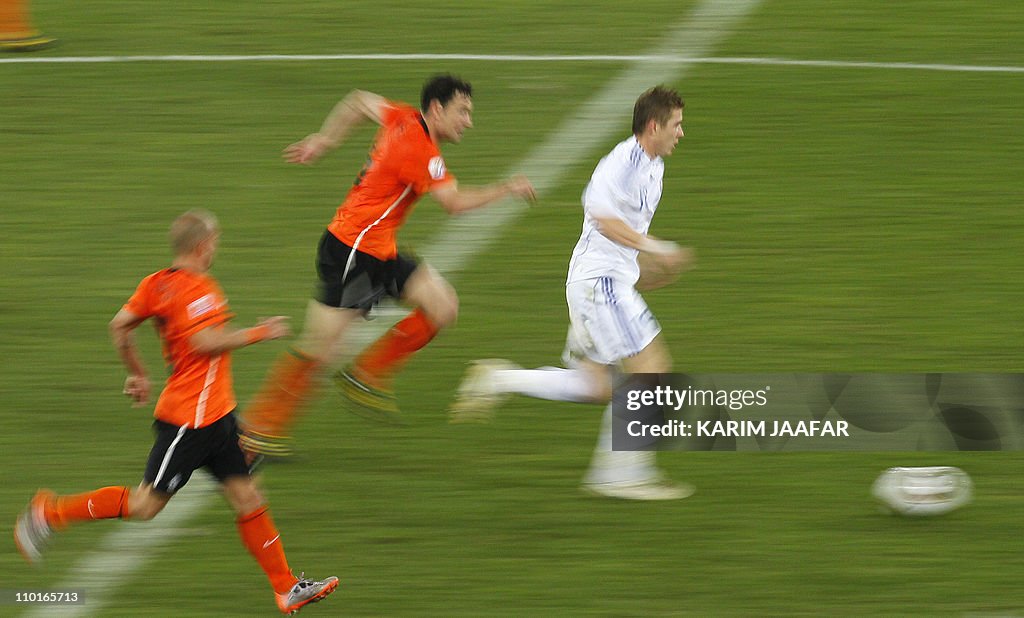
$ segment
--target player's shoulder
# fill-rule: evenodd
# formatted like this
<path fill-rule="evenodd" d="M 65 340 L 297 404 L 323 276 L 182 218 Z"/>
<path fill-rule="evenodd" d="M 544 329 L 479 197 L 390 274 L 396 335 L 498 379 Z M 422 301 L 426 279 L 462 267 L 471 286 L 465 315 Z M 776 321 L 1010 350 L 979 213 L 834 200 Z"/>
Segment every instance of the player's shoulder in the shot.
<path fill-rule="evenodd" d="M 154 293 L 160 294 L 170 301 L 177 300 L 186 302 L 191 298 L 204 294 L 219 293 L 219 287 L 214 279 L 208 275 L 174 267 L 155 272 L 144 279 L 144 284 Z"/>
<path fill-rule="evenodd" d="M 606 158 L 610 158 L 620 162 L 632 162 L 638 160 L 637 155 L 643 152 L 638 142 L 634 136 L 630 136 L 616 144 L 609 152 Z"/>
<path fill-rule="evenodd" d="M 421 151 L 428 153 L 440 152 L 438 148 L 430 137 L 429 130 L 419 110 L 406 104 L 400 104 L 400 107 L 393 108 L 386 120 L 384 142 L 386 150 L 396 150 L 406 155 L 410 152 Z"/>
<path fill-rule="evenodd" d="M 387 100 L 385 103 L 385 112 L 384 117 L 385 125 L 393 127 L 397 127 L 417 123 L 421 116 L 420 112 L 414 107 L 404 102 Z"/>
<path fill-rule="evenodd" d="M 614 172 L 616 176 L 638 171 L 643 168 L 644 151 L 633 136 L 617 144 L 598 164 L 597 170 L 606 173 Z"/>

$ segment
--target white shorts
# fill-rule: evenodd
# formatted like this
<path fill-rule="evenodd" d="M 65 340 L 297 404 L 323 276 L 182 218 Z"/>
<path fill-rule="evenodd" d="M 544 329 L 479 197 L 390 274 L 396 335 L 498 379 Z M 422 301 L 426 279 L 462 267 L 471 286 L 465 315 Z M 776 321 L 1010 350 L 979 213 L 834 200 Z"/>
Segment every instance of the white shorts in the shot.
<path fill-rule="evenodd" d="M 649 345 L 662 329 L 641 296 L 632 285 L 616 281 L 608 276 L 566 284 L 566 295 L 569 311 L 570 325 L 563 359 L 569 367 L 574 361 L 584 358 L 603 365 L 616 365 L 622 360 L 636 355 Z"/>

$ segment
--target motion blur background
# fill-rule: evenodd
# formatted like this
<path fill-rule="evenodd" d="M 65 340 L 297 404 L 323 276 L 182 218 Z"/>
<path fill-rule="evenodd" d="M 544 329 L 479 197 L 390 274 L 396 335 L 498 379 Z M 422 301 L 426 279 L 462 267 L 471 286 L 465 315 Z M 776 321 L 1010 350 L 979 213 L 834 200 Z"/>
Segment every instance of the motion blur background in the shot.
<path fill-rule="evenodd" d="M 558 364 L 566 326 L 562 281 L 582 221 L 578 198 L 598 158 L 629 133 L 633 91 L 610 114 L 587 104 L 616 77 L 649 67 L 621 57 L 648 53 L 693 18 L 696 1 L 640 1 L 233 1 L 34 1 L 33 20 L 63 45 L 34 55 L 0 55 L 0 462 L 0 513 L 10 524 L 38 486 L 66 493 L 139 480 L 151 442 L 150 410 L 132 410 L 119 393 L 124 373 L 107 340 L 106 323 L 144 275 L 167 265 L 166 228 L 173 217 L 192 206 L 216 211 L 225 233 L 215 270 L 243 326 L 267 315 L 290 314 L 298 328 L 312 286 L 314 245 L 366 156 L 374 130 L 367 126 L 314 168 L 288 167 L 278 156 L 284 146 L 315 130 L 336 101 L 354 87 L 415 103 L 423 80 L 437 72 L 457 72 L 474 85 L 475 128 L 444 154 L 463 183 L 481 184 L 529 167 L 536 147 L 559 140 L 565 171 L 532 208 L 509 219 L 490 243 L 449 276 L 461 293 L 461 320 L 413 360 L 397 386 L 410 426 L 386 428 L 343 413 L 337 395 L 326 388 L 298 429 L 296 461 L 267 467 L 263 481 L 295 570 L 337 575 L 343 587 L 309 615 L 1021 615 L 1022 457 L 1017 453 L 663 453 L 659 459 L 672 476 L 699 486 L 695 497 L 675 503 L 645 504 L 588 499 L 576 490 L 597 434 L 600 408 L 516 399 L 489 426 L 448 426 L 443 414 L 468 360 L 501 355 L 527 366 Z M 702 62 L 686 65 L 670 83 L 686 97 L 685 138 L 666 166 L 665 192 L 652 232 L 696 248 L 700 266 L 674 286 L 648 295 L 681 372 L 1019 372 L 1024 345 L 1020 160 L 1024 147 L 1024 14 L 1015 0 L 960 0 L 704 2 L 703 11 L 744 5 L 744 16 L 719 33 Z M 169 525 L 101 522 L 59 537 L 42 569 L 26 568 L 8 535 L 0 546 L 1 588 L 24 591 L 86 582 L 86 615 L 253 615 L 273 608 L 263 576 L 238 541 L 229 508 L 197 481 L 185 516 Z M 969 507 L 939 520 L 898 520 L 878 514 L 867 491 L 878 472 L 892 465 L 957 465 L 975 478 L 977 498 Z M 364 59 L 90 62 L 38 62 L 82 57 L 268 54 L 600 55 L 591 59 Z M 286 342 L 273 342 L 235 354 L 237 392 L 244 405 Z M 413 251 L 432 252 L 447 218 L 428 198 L 412 216 L 401 242 Z M 148 327 L 140 338 L 152 373 L 161 375 L 159 345 Z M 138 561 L 111 557 L 117 543 L 150 547 Z M 594 138 L 591 121 L 616 127 Z M 593 144 L 577 154 L 570 146 L 577 138 Z M 799 65 L 763 59 L 825 61 Z M 578 134 L 556 132 L 574 121 Z"/>

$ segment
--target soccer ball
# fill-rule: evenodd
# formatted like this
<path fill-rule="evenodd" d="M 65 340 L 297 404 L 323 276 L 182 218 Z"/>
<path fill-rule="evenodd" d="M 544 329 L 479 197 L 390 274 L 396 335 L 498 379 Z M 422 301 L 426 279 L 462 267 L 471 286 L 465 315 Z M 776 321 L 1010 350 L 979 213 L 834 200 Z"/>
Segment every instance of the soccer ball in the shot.
<path fill-rule="evenodd" d="M 936 466 L 934 467 L 894 467 L 883 472 L 873 484 L 872 493 L 888 512 L 906 516 L 932 516 L 945 514 L 966 505 L 971 499 L 973 486 L 970 477 L 963 471 L 955 467 Z"/>

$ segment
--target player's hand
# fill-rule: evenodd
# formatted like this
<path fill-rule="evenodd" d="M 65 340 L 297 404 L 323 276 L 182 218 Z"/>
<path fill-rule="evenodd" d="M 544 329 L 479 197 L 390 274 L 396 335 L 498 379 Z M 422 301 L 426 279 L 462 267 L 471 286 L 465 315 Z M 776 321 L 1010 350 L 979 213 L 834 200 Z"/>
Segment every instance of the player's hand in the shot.
<path fill-rule="evenodd" d="M 506 187 L 511 195 L 525 200 L 531 202 L 536 202 L 536 193 L 534 188 L 528 179 L 523 175 L 516 175 L 506 181 Z"/>
<path fill-rule="evenodd" d="M 131 375 L 126 378 L 123 389 L 123 394 L 129 397 L 132 401 L 132 407 L 142 407 L 148 404 L 151 389 L 151 385 L 147 377 L 143 376 Z"/>
<path fill-rule="evenodd" d="M 684 272 L 693 268 L 695 261 L 695 253 L 692 248 L 675 245 L 675 250 L 671 252 L 661 255 L 656 254 L 652 256 L 665 270 L 677 274 Z"/>
<path fill-rule="evenodd" d="M 266 318 L 259 320 L 256 326 L 265 328 L 266 335 L 262 340 L 271 340 L 281 338 L 291 334 L 291 329 L 288 322 L 289 316 L 273 316 L 275 317 Z"/>
<path fill-rule="evenodd" d="M 638 257 L 638 263 L 640 270 L 640 275 L 635 288 L 640 291 L 647 291 L 659 289 L 675 282 L 679 277 L 681 273 L 692 268 L 695 261 L 695 254 L 693 250 L 687 247 L 681 247 L 671 242 L 657 240 L 659 251 L 641 252 Z"/>
<path fill-rule="evenodd" d="M 333 144 L 325 137 L 318 133 L 314 133 L 300 141 L 287 146 L 284 150 L 282 155 L 286 162 L 307 165 L 312 164 L 328 151 L 332 148 Z"/>

